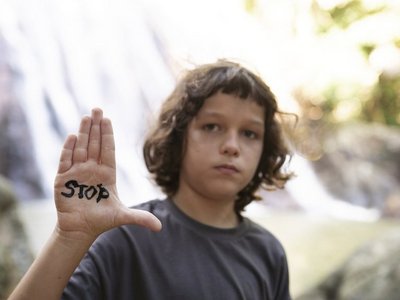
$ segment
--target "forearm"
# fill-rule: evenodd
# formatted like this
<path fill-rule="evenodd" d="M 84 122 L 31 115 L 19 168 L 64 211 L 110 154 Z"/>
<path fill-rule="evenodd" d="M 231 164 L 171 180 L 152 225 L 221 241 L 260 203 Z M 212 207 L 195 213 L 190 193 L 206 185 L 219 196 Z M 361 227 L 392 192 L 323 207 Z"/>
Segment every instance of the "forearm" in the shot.
<path fill-rule="evenodd" d="M 88 239 L 69 239 L 59 234 L 57 229 L 52 234 L 42 250 L 13 292 L 10 296 L 8 300 L 33 299 L 44 299 L 48 300 L 55 299 L 60 299 L 62 293 L 69 279 L 94 240 Z"/>
<path fill-rule="evenodd" d="M 9 300 L 32 299 L 48 300 L 59 299 L 72 274 L 95 239 L 100 234 L 112 228 L 126 224 L 134 224 L 150 228 L 152 230 L 157 231 L 161 229 L 161 223 L 155 216 L 145 211 L 128 209 L 119 200 L 116 188 L 116 175 L 115 146 L 111 121 L 103 117 L 102 109 L 94 108 L 91 117 L 87 116 L 82 118 L 78 135 L 69 135 L 66 139 L 60 157 L 59 166 L 54 184 L 54 192 L 57 211 L 57 227 L 34 262 L 9 298 Z M 96 193 L 97 197 L 93 202 Z"/>

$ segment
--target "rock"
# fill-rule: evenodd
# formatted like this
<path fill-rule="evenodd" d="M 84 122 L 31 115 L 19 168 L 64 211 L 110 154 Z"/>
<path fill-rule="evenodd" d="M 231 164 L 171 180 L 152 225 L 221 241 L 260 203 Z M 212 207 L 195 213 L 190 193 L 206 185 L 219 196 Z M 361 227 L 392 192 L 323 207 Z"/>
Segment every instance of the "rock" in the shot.
<path fill-rule="evenodd" d="M 371 242 L 358 250 L 337 270 L 319 285 L 313 289 L 299 297 L 295 300 L 376 300 L 380 299 L 389 300 L 398 300 L 400 293 L 400 266 L 398 262 L 400 261 L 400 232 L 393 232 Z"/>
<path fill-rule="evenodd" d="M 20 200 L 43 198 L 44 191 L 41 185 L 41 176 L 34 155 L 35 151 L 25 115 L 16 95 L 15 86 L 13 75 L 14 71 L 10 66 L 4 41 L 0 34 L 0 173 L 12 181 L 15 192 Z"/>
<path fill-rule="evenodd" d="M 11 186 L 7 180 L 0 175 L 0 260 L 0 299 L 5 299 L 11 290 L 17 283 L 33 261 L 33 257 L 22 222 L 21 222 L 17 213 L 17 199 L 11 188 Z"/>
<path fill-rule="evenodd" d="M 400 128 L 390 127 L 381 124 L 352 123 L 342 125 L 326 133 L 323 142 L 325 154 L 317 161 L 313 162 L 313 167 L 328 191 L 337 197 L 353 204 L 369 208 L 376 208 L 385 216 L 400 216 L 400 172 Z"/>

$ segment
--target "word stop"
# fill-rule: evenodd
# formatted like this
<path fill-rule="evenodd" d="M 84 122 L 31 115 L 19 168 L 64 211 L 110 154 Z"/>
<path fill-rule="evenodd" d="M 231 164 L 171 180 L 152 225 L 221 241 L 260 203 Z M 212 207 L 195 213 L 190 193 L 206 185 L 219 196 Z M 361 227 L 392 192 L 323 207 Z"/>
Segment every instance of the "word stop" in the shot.
<path fill-rule="evenodd" d="M 78 193 L 78 197 L 81 199 L 85 197 L 86 199 L 90 200 L 96 196 L 97 194 L 96 201 L 97 203 L 101 200 L 109 197 L 109 193 L 107 189 L 102 186 L 102 184 L 99 184 L 95 186 L 90 186 L 82 184 L 80 184 L 75 180 L 70 180 L 65 183 L 65 187 L 70 191 L 68 192 L 61 192 L 62 195 L 69 198 L 73 197 L 76 191 Z"/>

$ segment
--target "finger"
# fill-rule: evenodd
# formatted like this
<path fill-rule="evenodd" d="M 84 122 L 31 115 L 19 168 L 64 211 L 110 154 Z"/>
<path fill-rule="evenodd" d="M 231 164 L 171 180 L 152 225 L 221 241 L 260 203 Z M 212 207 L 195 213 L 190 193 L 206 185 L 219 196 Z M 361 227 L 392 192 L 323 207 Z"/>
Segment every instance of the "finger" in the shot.
<path fill-rule="evenodd" d="M 103 115 L 102 109 L 96 108 L 92 110 L 92 122 L 89 135 L 88 148 L 88 159 L 94 160 L 97 161 L 99 160 L 101 143 L 102 143 L 101 138 L 100 125 Z"/>
<path fill-rule="evenodd" d="M 118 216 L 118 220 L 116 220 L 119 225 L 128 224 L 132 224 L 142 226 L 148 228 L 153 231 L 160 231 L 162 227 L 160 220 L 156 216 L 151 213 L 147 211 L 136 209 L 131 209 L 124 207 Z"/>
<path fill-rule="evenodd" d="M 106 118 L 104 118 L 101 122 L 101 133 L 102 137 L 101 150 L 101 154 L 100 158 L 102 163 L 113 168 L 115 168 L 116 163 L 115 160 L 115 145 L 113 131 L 112 124 L 110 120 Z"/>
<path fill-rule="evenodd" d="M 76 144 L 73 153 L 73 159 L 72 157 L 73 162 L 83 162 L 87 160 L 87 155 L 88 141 L 91 124 L 91 118 L 87 116 L 86 116 L 82 118 L 80 125 L 79 132 Z"/>
<path fill-rule="evenodd" d="M 59 164 L 58 169 L 58 173 L 63 173 L 70 169 L 71 165 L 72 167 L 72 163 L 73 151 L 76 143 L 77 137 L 74 135 L 69 135 L 65 140 L 63 148 L 61 152 Z"/>

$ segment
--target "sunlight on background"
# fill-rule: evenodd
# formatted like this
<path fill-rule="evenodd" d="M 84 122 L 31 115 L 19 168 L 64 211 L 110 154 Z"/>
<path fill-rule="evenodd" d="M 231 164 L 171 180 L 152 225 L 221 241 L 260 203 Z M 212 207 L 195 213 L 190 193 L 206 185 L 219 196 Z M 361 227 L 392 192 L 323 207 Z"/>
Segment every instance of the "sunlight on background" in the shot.
<path fill-rule="evenodd" d="M 400 180 L 394 164 L 385 162 L 384 167 L 396 176 L 384 180 L 374 177 L 376 162 L 387 157 L 376 156 L 358 166 L 345 165 L 347 152 L 334 165 L 339 175 L 349 187 L 343 188 L 327 175 L 335 171 L 325 166 L 324 155 L 334 152 L 337 143 L 329 139 L 344 124 L 362 123 L 379 124 L 397 134 L 400 123 L 400 2 L 396 0 L 204 0 L 200 1 L 168 0 L 101 0 L 61 1 L 39 0 L 33 1 L 0 1 L 0 120 L 9 126 L 1 132 L 1 157 L 0 172 L 10 180 L 21 201 L 21 212 L 34 253 L 41 248 L 56 221 L 52 200 L 52 187 L 62 143 L 67 133 L 76 132 L 81 115 L 89 113 L 92 107 L 100 106 L 113 121 L 116 137 L 119 191 L 125 204 L 130 205 L 161 195 L 149 180 L 141 155 L 141 147 L 144 136 L 160 105 L 184 70 L 199 64 L 226 58 L 239 62 L 261 75 L 276 94 L 281 110 L 298 114 L 300 121 L 296 130 L 288 134 L 295 153 L 291 166 L 297 176 L 287 187 L 285 194 L 266 194 L 265 198 L 277 206 L 281 197 L 290 199 L 284 210 L 274 211 L 262 204 L 251 205 L 247 212 L 279 236 L 287 249 L 292 276 L 292 292 L 297 296 L 338 266 L 360 243 L 398 224 L 390 222 L 374 223 L 386 209 L 400 207 L 400 190 L 391 190 Z M 376 196 L 378 203 L 350 187 L 360 185 L 359 181 L 371 173 L 361 185 L 384 183 L 384 192 Z M 322 239 L 327 231 L 337 238 L 344 250 L 332 258 L 329 249 L 335 247 L 335 241 L 321 245 L 325 252 L 315 255 L 312 245 Z M 371 142 L 347 147 L 356 152 L 376 147 L 400 150 L 396 137 L 390 147 Z M 312 255 L 321 266 L 322 271 L 309 270 L 309 260 Z M 357 239 L 342 233 L 350 227 L 354 228 Z M 298 210 L 309 213 L 307 223 Z M 358 140 L 351 135 L 346 145 Z M 345 175 L 359 169 L 349 180 Z"/>

